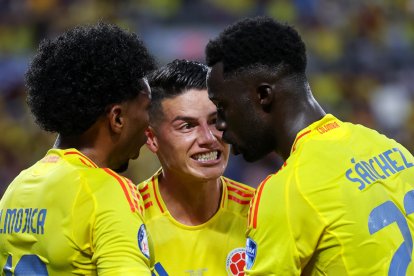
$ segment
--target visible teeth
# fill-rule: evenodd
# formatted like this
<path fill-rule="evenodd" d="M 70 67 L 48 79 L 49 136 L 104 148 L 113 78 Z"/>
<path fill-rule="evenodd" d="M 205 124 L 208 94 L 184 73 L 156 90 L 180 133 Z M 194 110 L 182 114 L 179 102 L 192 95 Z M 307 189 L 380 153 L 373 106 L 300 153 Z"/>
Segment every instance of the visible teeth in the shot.
<path fill-rule="evenodd" d="M 194 159 L 196 159 L 198 161 L 207 161 L 216 160 L 218 155 L 218 151 L 213 151 L 208 153 L 198 154 L 194 155 Z"/>

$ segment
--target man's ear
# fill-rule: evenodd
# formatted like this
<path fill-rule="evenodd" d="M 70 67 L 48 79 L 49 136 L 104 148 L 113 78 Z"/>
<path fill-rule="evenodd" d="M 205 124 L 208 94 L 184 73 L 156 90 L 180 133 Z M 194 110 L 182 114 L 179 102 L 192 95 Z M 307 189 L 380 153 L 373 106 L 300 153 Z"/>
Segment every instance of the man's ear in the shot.
<path fill-rule="evenodd" d="M 110 107 L 107 113 L 107 118 L 108 116 L 110 126 L 112 131 L 116 133 L 120 133 L 125 123 L 123 115 L 124 110 L 122 105 L 118 104 L 115 104 Z"/>
<path fill-rule="evenodd" d="M 258 86 L 256 90 L 257 96 L 259 100 L 259 104 L 262 106 L 265 111 L 269 111 L 271 105 L 273 101 L 274 96 L 274 92 L 271 85 L 267 83 L 263 83 Z"/>
<path fill-rule="evenodd" d="M 145 134 L 147 137 L 148 138 L 146 144 L 149 149 L 154 153 L 156 153 L 158 150 L 158 141 L 156 136 L 155 135 L 153 128 L 150 126 L 145 130 Z"/>

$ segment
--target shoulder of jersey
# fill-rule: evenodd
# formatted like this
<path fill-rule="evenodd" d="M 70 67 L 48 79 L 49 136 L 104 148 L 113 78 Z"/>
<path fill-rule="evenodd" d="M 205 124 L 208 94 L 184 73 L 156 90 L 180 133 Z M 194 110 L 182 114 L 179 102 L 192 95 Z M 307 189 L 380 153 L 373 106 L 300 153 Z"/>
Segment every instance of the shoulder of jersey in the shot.
<path fill-rule="evenodd" d="M 141 213 L 142 215 L 143 209 L 142 205 L 141 207 L 142 202 L 142 198 L 138 192 L 137 187 L 131 180 L 109 169 L 105 168 L 103 169 L 105 173 L 109 175 L 113 180 L 113 181 L 119 185 L 119 188 L 122 192 L 128 202 L 129 205 L 132 212 L 136 212 L 137 211 Z"/>
<path fill-rule="evenodd" d="M 117 194 L 116 200 L 125 200 L 128 204 L 132 212 L 142 212 L 142 208 L 140 205 L 140 197 L 138 194 L 136 187 L 132 181 L 125 177 L 108 168 L 100 168 L 90 159 L 87 156 L 76 150 L 69 150 L 65 151 L 59 151 L 64 154 L 60 157 L 56 155 L 48 155 L 40 161 L 43 163 L 55 163 L 63 159 L 67 165 L 66 172 L 70 174 L 76 174 L 77 176 L 72 175 L 72 180 L 75 176 L 83 180 L 79 182 L 86 183 L 92 189 L 94 197 L 105 199 L 109 197 L 114 198 L 115 194 Z"/>
<path fill-rule="evenodd" d="M 255 192 L 254 188 L 249 186 L 230 179 L 229 179 L 225 177 L 221 178 L 225 181 L 227 188 L 227 196 L 229 204 L 233 204 L 241 206 L 249 206 L 250 202 L 253 197 Z"/>

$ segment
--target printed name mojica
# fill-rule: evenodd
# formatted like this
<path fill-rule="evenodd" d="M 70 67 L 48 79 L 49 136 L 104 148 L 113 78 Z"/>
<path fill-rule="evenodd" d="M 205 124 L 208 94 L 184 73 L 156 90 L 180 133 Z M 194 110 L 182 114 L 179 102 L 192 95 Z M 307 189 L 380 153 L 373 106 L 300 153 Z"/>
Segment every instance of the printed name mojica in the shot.
<path fill-rule="evenodd" d="M 16 209 L 4 209 L 0 210 L 0 234 L 22 233 L 44 234 L 44 227 L 46 219 L 47 209 L 31 208 L 20 208 Z"/>

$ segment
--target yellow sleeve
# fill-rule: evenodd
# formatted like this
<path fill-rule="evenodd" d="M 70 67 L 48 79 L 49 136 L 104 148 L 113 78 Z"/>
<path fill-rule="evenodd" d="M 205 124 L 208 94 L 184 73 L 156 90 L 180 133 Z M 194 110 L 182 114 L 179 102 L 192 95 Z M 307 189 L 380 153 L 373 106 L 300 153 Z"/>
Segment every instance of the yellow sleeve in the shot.
<path fill-rule="evenodd" d="M 106 188 L 105 193 L 97 193 L 96 198 L 96 209 L 95 220 L 93 224 L 92 245 L 95 251 L 93 255 L 93 261 L 96 262 L 98 275 L 151 275 L 150 268 L 150 262 L 152 246 L 149 240 L 145 225 L 141 213 L 139 199 L 134 188 L 123 178 L 118 178 L 122 181 L 118 183 L 111 182 L 106 185 L 113 185 L 112 190 L 109 195 Z"/>
<path fill-rule="evenodd" d="M 299 191 L 295 179 L 286 174 L 279 172 L 280 173 L 269 178 L 260 185 L 256 193 L 250 209 L 249 222 L 247 233 L 246 256 L 246 275 L 301 275 L 303 269 L 309 261 L 318 242 L 319 237 L 324 227 L 320 217 L 317 213 Z"/>

